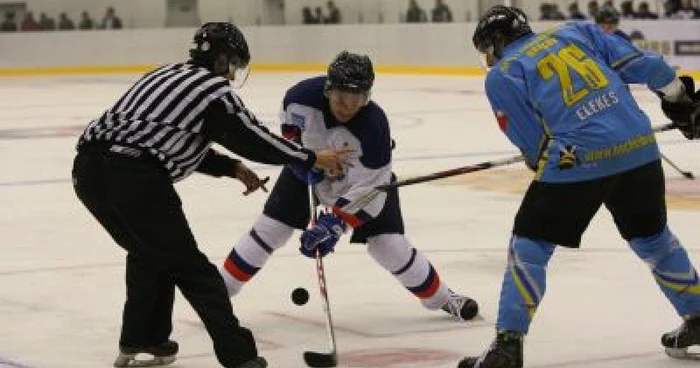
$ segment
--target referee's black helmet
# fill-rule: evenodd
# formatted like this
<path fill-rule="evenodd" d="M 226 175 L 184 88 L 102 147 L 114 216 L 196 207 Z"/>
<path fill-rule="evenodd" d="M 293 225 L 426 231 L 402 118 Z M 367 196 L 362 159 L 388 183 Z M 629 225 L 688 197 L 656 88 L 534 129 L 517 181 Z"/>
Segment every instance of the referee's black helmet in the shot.
<path fill-rule="evenodd" d="M 195 47 L 190 50 L 190 56 L 194 63 L 207 67 L 212 67 L 215 61 L 221 54 L 225 55 L 228 60 L 229 64 L 241 69 L 247 67 L 250 60 L 250 54 L 248 45 L 243 34 L 234 24 L 226 22 L 210 22 L 201 26 L 195 34 L 193 40 Z"/>

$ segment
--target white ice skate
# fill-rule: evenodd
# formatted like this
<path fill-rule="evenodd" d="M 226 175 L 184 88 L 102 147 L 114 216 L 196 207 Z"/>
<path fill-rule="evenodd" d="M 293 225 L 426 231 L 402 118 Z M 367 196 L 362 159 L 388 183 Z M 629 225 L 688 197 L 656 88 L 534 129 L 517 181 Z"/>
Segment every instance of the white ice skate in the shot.
<path fill-rule="evenodd" d="M 178 351 L 179 347 L 177 343 L 173 341 L 169 341 L 158 346 L 147 348 L 120 348 L 120 351 L 113 365 L 117 368 L 146 367 L 165 366 L 173 363 L 176 359 L 176 355 Z"/>
<path fill-rule="evenodd" d="M 440 308 L 444 311 L 451 315 L 458 321 L 468 321 L 477 316 L 479 308 L 477 303 L 473 299 L 457 294 L 450 290 L 449 292 L 448 301 Z"/>

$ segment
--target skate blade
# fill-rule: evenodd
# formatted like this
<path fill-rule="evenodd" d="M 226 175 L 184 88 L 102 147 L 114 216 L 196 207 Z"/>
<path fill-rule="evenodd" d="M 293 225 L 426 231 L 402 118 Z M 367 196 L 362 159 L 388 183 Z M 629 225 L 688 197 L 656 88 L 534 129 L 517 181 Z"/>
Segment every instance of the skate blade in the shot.
<path fill-rule="evenodd" d="M 475 316 L 470 319 L 466 320 L 464 319 L 460 316 L 452 314 L 448 312 L 447 311 L 448 316 L 446 317 L 448 318 L 455 322 L 460 323 L 481 323 L 486 321 L 486 319 L 480 314 L 476 314 Z"/>
<path fill-rule="evenodd" d="M 688 348 L 665 348 L 665 351 L 668 356 L 675 359 L 686 360 L 691 360 L 700 361 L 700 352 L 696 351 L 689 351 Z"/>
<path fill-rule="evenodd" d="M 163 366 L 171 364 L 176 360 L 175 355 L 171 356 L 159 357 L 153 356 L 149 359 L 137 359 L 137 354 L 120 354 L 116 359 L 113 366 L 117 368 L 124 368 L 147 367 Z"/>

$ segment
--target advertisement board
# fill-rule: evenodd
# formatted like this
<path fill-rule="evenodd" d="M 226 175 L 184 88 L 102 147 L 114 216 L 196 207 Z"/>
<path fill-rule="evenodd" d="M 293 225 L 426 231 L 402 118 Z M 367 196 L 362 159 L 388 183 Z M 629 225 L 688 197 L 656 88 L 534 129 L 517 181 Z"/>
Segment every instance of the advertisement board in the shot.
<path fill-rule="evenodd" d="M 620 25 L 620 29 L 629 35 L 637 46 L 643 49 L 657 52 L 663 55 L 669 62 L 669 63 L 682 69 L 700 70 L 700 22 L 691 20 L 684 21 L 643 20 L 631 21 L 623 20 Z"/>

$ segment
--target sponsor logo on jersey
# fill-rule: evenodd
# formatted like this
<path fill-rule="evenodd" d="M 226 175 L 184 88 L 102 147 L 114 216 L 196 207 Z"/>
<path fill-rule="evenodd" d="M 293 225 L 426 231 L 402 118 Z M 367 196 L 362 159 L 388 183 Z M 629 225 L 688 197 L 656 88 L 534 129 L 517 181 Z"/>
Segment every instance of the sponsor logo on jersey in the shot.
<path fill-rule="evenodd" d="M 303 130 L 305 130 L 306 121 L 306 117 L 303 115 L 295 113 L 292 113 L 291 116 L 292 122 Z"/>

